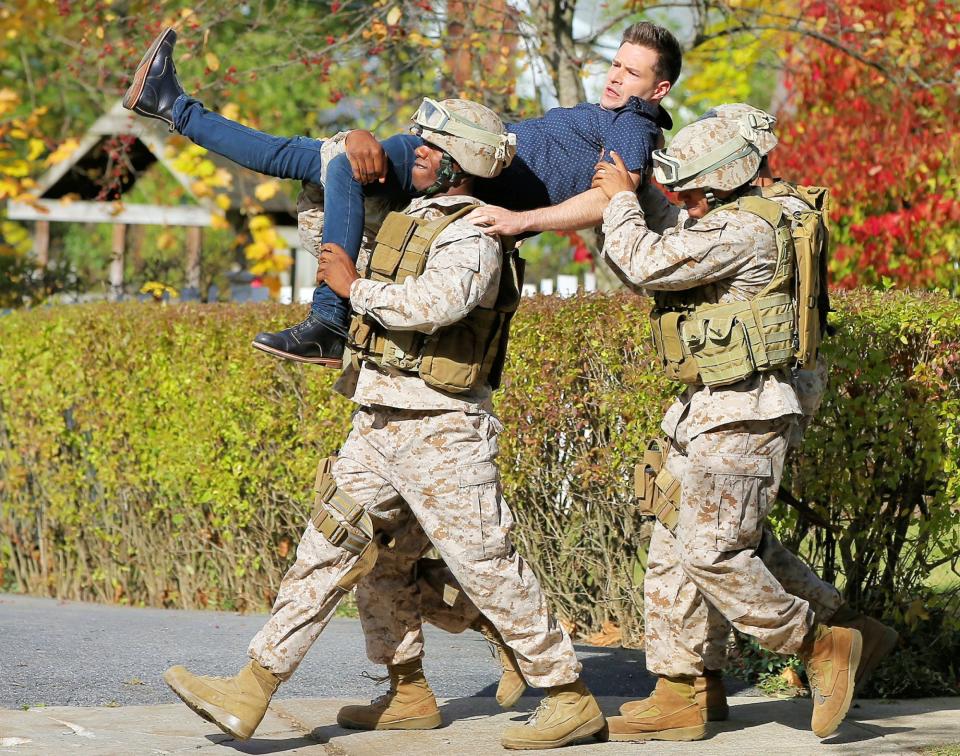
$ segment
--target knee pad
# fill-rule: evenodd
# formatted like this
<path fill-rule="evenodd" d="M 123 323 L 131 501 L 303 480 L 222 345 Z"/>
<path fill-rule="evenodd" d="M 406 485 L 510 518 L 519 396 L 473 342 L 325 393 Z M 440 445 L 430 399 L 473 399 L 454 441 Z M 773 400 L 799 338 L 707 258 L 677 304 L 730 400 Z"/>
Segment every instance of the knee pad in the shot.
<path fill-rule="evenodd" d="M 338 587 L 346 593 L 365 575 L 373 569 L 378 555 L 378 545 L 375 539 L 372 519 L 363 506 L 338 488 L 331 471 L 335 456 L 322 461 L 317 470 L 315 508 L 311 520 L 315 528 L 334 546 L 340 548 L 358 557 L 353 566 L 337 583 Z"/>

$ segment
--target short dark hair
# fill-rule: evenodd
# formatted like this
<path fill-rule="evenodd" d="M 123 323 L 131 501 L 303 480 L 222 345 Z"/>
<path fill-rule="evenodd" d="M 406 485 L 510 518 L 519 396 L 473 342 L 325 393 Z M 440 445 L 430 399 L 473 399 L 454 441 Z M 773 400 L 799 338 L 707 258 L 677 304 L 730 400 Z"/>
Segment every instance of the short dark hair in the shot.
<path fill-rule="evenodd" d="M 657 53 L 658 59 L 653 71 L 659 80 L 666 80 L 670 82 L 671 86 L 675 84 L 680 74 L 682 63 L 682 47 L 674 35 L 664 27 L 646 21 L 634 24 L 626 28 L 622 37 L 621 44 L 630 43 L 645 47 Z"/>

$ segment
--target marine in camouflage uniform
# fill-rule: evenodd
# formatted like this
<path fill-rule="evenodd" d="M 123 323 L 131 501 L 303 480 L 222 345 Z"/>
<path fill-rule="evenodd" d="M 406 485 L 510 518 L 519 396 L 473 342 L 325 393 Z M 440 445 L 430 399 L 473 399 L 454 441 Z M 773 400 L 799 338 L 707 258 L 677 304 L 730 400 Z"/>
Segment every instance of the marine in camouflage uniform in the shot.
<path fill-rule="evenodd" d="M 651 698 L 626 706 L 623 716 L 609 720 L 611 740 L 694 740 L 705 736 L 705 714 L 698 703 L 696 681 L 710 664 L 719 665 L 729 623 L 774 652 L 804 657 L 814 690 L 813 730 L 822 737 L 834 731 L 849 708 L 863 640 L 859 630 L 824 625 L 815 620 L 816 605 L 789 590 L 779 578 L 821 602 L 821 610 L 835 609 L 837 594 L 785 552 L 765 524 L 775 500 L 789 443 L 803 414 L 790 370 L 782 363 L 764 371 L 754 370 L 741 379 L 704 386 L 696 372 L 707 370 L 698 355 L 693 376 L 677 374 L 692 385 L 667 411 L 660 427 L 671 443 L 663 465 L 680 485 L 676 521 L 655 523 L 645 581 L 646 654 L 649 669 L 660 678 Z M 774 119 L 750 116 L 738 118 L 709 118 L 682 129 L 667 150 L 654 155 L 658 180 L 679 192 L 688 209 L 676 215 L 676 225 L 659 233 L 649 226 L 639 200 L 624 179 L 622 168 L 598 166 L 597 183 L 611 198 L 604 215 L 604 258 L 632 290 L 657 297 L 659 314 L 694 304 L 706 314 L 712 306 L 758 301 L 783 272 L 782 221 L 776 227 L 737 199 L 758 193 L 751 186 L 761 164 L 759 148 Z M 717 311 L 717 321 L 705 321 L 703 337 L 724 345 L 724 327 L 733 321 Z M 718 347 L 715 359 L 722 362 L 725 353 Z"/>
<path fill-rule="evenodd" d="M 725 664 L 730 625 L 721 613 L 707 603 L 688 616 L 680 617 L 659 611 L 655 597 L 660 599 L 665 575 L 670 573 L 670 565 L 651 561 L 644 576 L 648 611 L 646 628 L 648 643 L 651 637 L 658 639 L 654 646 L 672 660 L 659 666 L 674 673 L 698 676 L 698 701 L 709 720 L 727 719 L 727 708 L 720 670 Z M 807 601 L 818 622 L 856 628 L 862 633 L 864 648 L 856 679 L 858 691 L 878 663 L 892 650 L 898 639 L 897 631 L 845 605 L 837 588 L 823 580 L 802 560 L 783 546 L 768 525 L 764 524 L 756 555 L 788 593 Z M 792 367 L 790 381 L 798 400 L 801 413 L 790 429 L 789 448 L 798 448 L 802 442 L 803 433 L 815 417 L 824 396 L 828 378 L 827 364 L 821 357 L 812 368 Z M 763 128 L 755 132 L 754 143 L 761 158 L 757 177 L 752 183 L 755 188 L 779 202 L 791 217 L 808 209 L 803 200 L 779 189 L 790 186 L 770 173 L 767 156 L 779 142 L 772 129 Z M 690 220 L 685 210 L 668 202 L 662 192 L 648 183 L 640 192 L 639 199 L 648 228 L 660 233 L 683 227 Z M 729 104 L 712 109 L 700 118 L 718 118 L 736 122 L 745 117 L 772 123 L 773 117 L 747 104 Z"/>
<path fill-rule="evenodd" d="M 419 594 L 413 567 L 432 543 L 464 591 L 514 651 L 525 679 L 549 693 L 542 706 L 526 724 L 509 727 L 502 741 L 507 748 L 556 747 L 599 732 L 605 724 L 598 705 L 579 678 L 581 668 L 568 635 L 551 614 L 539 582 L 510 541 L 513 518 L 502 496 L 497 461 L 500 422 L 492 412 L 489 373 L 457 391 L 442 391 L 428 384 L 426 362 L 413 369 L 394 369 L 355 333 L 358 355 L 345 370 L 335 388 L 358 404 L 349 436 L 337 456 L 321 466 L 317 479 L 317 507 L 298 544 L 296 561 L 283 578 L 271 618 L 249 645 L 250 663 L 233 678 L 199 677 L 178 666 L 166 671 L 165 680 L 189 707 L 240 739 L 252 735 L 280 682 L 289 678 L 330 619 L 339 601 L 354 586 L 370 659 L 388 665 L 391 690 L 368 706 L 344 707 L 337 716 L 341 726 L 363 729 L 424 729 L 441 725 L 440 712 L 420 665 L 423 648 Z M 433 335 L 443 344 L 444 329 L 473 319 L 475 311 L 493 312 L 502 296 L 506 270 L 500 242 L 456 215 L 479 203 L 468 196 L 469 176 L 489 171 L 491 161 L 510 162 L 510 151 L 485 149 L 490 143 L 507 145 L 502 124 L 493 112 L 475 103 L 453 100 L 438 104 L 427 101 L 414 119 L 428 144 L 418 149 L 418 169 L 436 177 L 436 190 L 412 202 L 403 214 L 384 225 L 372 257 L 358 261 L 368 275 L 359 279 L 353 262 L 341 251 L 321 250 L 319 279 L 349 298 L 358 323 L 372 324 L 372 333 L 398 339 L 413 333 Z M 411 219 L 435 222 L 422 271 L 400 279 L 374 280 L 377 249 L 391 250 L 388 228 L 410 227 L 399 249 L 401 267 L 418 226 Z"/>

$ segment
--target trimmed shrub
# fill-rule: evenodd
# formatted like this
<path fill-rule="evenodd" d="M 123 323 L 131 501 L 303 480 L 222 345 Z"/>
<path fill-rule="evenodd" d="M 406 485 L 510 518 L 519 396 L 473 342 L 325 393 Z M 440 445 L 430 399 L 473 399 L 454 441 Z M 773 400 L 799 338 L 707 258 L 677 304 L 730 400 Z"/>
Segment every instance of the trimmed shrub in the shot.
<path fill-rule="evenodd" d="M 351 404 L 331 391 L 334 372 L 268 358 L 248 347 L 251 334 L 290 322 L 290 308 L 276 306 L 124 304 L 46 308 L 0 317 L 0 558 L 5 588 L 44 595 L 161 606 L 263 609 L 270 605 L 311 505 L 315 464 L 340 446 L 349 426 Z M 835 298 L 837 333 L 825 350 L 833 368 L 830 389 L 802 450 L 790 462 L 785 485 L 832 526 L 820 527 L 780 506 L 773 517 L 780 537 L 842 587 L 848 601 L 897 623 L 906 639 L 921 638 L 943 690 L 957 685 L 956 654 L 960 629 L 957 566 L 960 550 L 960 302 L 926 294 L 856 292 Z M 662 378 L 649 348 L 645 301 L 626 295 L 527 299 L 516 318 L 506 379 L 496 404 L 507 429 L 500 439 L 505 490 L 517 516 L 516 540 L 537 571 L 564 621 L 584 634 L 613 619 L 631 644 L 642 639 L 642 578 L 649 525 L 638 516 L 632 494 L 632 468 L 678 386 Z M 893 694 L 913 689 L 901 670 L 887 679 L 882 670 L 877 683 Z M 934 683 L 916 673 L 917 687 Z"/>

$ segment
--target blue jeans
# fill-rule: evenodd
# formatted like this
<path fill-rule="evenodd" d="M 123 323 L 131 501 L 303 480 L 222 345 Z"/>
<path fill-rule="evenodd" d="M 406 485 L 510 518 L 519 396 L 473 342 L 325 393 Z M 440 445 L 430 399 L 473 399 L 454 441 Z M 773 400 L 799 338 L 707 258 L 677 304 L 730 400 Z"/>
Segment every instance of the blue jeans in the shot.
<path fill-rule="evenodd" d="M 278 137 L 249 128 L 207 110 L 197 100 L 181 95 L 174 104 L 172 111 L 175 129 L 194 143 L 250 169 L 269 176 L 320 183 L 322 163 L 320 150 L 323 141 L 302 136 Z M 386 182 L 363 185 L 354 179 L 347 155 L 340 155 L 329 163 L 324 191 L 324 221 L 322 242 L 338 244 L 356 262 L 363 233 L 365 195 L 389 194 L 398 200 L 408 200 L 417 194 L 411 182 L 411 171 L 415 158 L 414 151 L 420 140 L 406 135 L 398 135 L 383 142 L 389 165 Z M 349 303 L 323 284 L 315 288 L 311 315 L 345 329 L 349 318 Z"/>

